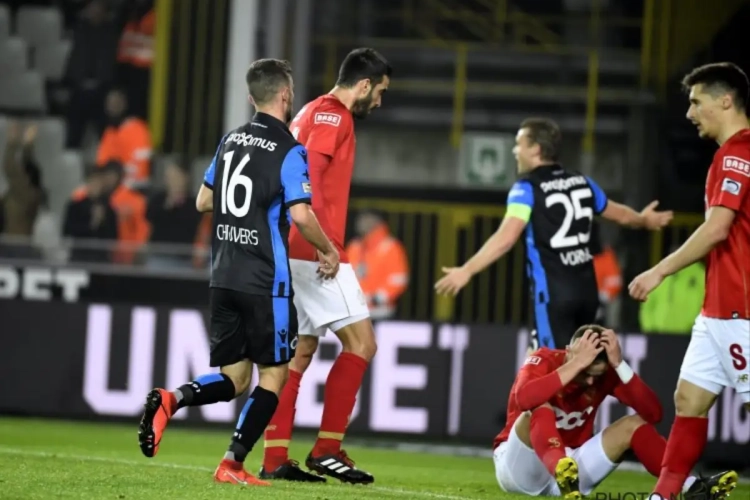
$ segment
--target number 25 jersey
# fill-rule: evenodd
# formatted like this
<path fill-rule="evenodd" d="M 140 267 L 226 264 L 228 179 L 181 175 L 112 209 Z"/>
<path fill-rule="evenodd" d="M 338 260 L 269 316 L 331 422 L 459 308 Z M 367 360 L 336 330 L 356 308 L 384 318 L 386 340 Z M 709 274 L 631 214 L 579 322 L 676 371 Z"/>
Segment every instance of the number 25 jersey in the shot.
<path fill-rule="evenodd" d="M 214 157 L 204 176 L 204 185 L 213 190 L 213 209 L 211 257 L 211 287 L 228 289 L 253 294 L 279 296 L 291 296 L 292 286 L 288 258 L 288 237 L 290 225 L 289 207 L 299 203 L 311 203 L 311 191 L 307 166 L 307 151 L 293 137 L 284 123 L 268 114 L 257 113 L 251 122 L 227 134 L 221 141 Z"/>
<path fill-rule="evenodd" d="M 513 185 L 508 195 L 508 214 L 527 221 L 524 240 L 527 248 L 527 270 L 531 283 L 534 303 L 557 302 L 580 298 L 598 300 L 596 280 L 590 244 L 592 218 L 605 210 L 608 200 L 601 188 L 591 179 L 579 173 L 566 171 L 559 164 L 540 166 L 526 174 Z"/>

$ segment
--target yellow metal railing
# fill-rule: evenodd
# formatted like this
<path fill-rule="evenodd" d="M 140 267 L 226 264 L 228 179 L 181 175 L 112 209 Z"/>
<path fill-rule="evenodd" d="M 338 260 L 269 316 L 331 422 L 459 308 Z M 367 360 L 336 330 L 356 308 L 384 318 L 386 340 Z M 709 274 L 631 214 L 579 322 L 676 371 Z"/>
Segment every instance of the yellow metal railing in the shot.
<path fill-rule="evenodd" d="M 651 233 L 650 246 L 650 265 L 655 265 L 676 247 L 684 242 L 704 221 L 704 215 L 700 214 L 678 213 L 675 216 L 670 226 L 659 232 Z"/>
<path fill-rule="evenodd" d="M 525 253 L 522 243 L 517 244 L 508 255 L 477 276 L 456 298 L 440 297 L 435 294 L 433 285 L 442 275 L 442 267 L 460 265 L 476 252 L 498 227 L 505 212 L 505 207 L 500 205 L 451 203 L 394 199 L 366 198 L 353 198 L 350 203 L 352 210 L 367 208 L 376 209 L 384 213 L 392 232 L 404 245 L 409 258 L 411 275 L 410 284 L 399 305 L 404 318 L 424 320 L 467 322 L 488 322 L 521 324 L 528 313 L 528 283 L 525 273 Z M 671 226 L 659 233 L 650 233 L 650 260 L 653 265 L 671 250 L 672 246 L 683 242 L 702 221 L 702 215 L 677 214 Z"/>
<path fill-rule="evenodd" d="M 722 27 L 741 7 L 747 4 L 747 0 L 721 0 L 720 5 L 702 0 L 646 0 L 644 6 L 641 60 L 641 86 L 655 88 L 661 96 L 665 95 L 670 77 L 684 66 L 695 53 L 707 46 Z"/>
<path fill-rule="evenodd" d="M 156 0 L 154 5 L 156 16 L 155 41 L 155 55 L 151 75 L 149 105 L 149 124 L 153 146 L 156 150 L 161 147 L 164 136 L 166 125 L 167 101 L 171 32 L 172 26 L 173 0 Z"/>

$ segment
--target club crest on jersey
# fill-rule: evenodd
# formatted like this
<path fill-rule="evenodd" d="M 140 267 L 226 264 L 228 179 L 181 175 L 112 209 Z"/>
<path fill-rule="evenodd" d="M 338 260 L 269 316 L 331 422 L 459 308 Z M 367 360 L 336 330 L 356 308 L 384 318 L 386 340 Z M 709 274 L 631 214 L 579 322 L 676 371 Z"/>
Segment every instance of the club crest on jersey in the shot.
<path fill-rule="evenodd" d="M 743 175 L 750 178 L 750 163 L 747 161 L 741 158 L 733 156 L 725 156 L 723 160 L 723 170 L 728 171 L 733 171 Z"/>
<path fill-rule="evenodd" d="M 541 358 L 537 356 L 530 356 L 525 360 L 524 364 L 526 364 L 539 365 L 541 361 Z"/>
<path fill-rule="evenodd" d="M 733 195 L 738 195 L 742 187 L 742 184 L 732 179 L 725 178 L 722 183 L 721 191 L 723 191 Z"/>
<path fill-rule="evenodd" d="M 314 124 L 328 124 L 334 126 L 339 126 L 341 120 L 341 116 L 337 114 L 331 113 L 325 113 L 321 112 L 314 115 Z"/>

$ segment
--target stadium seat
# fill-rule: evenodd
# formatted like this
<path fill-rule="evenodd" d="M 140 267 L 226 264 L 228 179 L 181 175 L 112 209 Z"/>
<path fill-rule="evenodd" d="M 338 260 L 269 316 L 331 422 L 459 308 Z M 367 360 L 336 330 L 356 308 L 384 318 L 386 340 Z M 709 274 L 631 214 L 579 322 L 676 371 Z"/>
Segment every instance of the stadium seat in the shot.
<path fill-rule="evenodd" d="M 10 28 L 11 18 L 10 11 L 9 7 L 5 4 L 0 4 L 0 40 L 4 39 L 10 36 Z"/>
<path fill-rule="evenodd" d="M 34 144 L 34 153 L 41 156 L 48 156 L 59 157 L 62 153 L 65 147 L 66 126 L 63 120 L 59 118 L 49 117 L 38 121 L 38 131 L 36 140 Z"/>
<path fill-rule="evenodd" d="M 0 108 L 7 111 L 33 113 L 44 113 L 46 109 L 44 80 L 38 72 L 32 71 L 27 71 L 17 75 L 9 75 L 0 79 Z"/>
<path fill-rule="evenodd" d="M 64 75 L 65 70 L 72 43 L 67 40 L 61 40 L 53 44 L 44 45 L 36 48 L 34 58 L 34 68 L 42 74 L 47 80 L 55 82 L 61 81 Z"/>
<path fill-rule="evenodd" d="M 43 172 L 43 182 L 48 192 L 50 209 L 52 213 L 57 214 L 61 217 L 63 216 L 67 203 L 73 191 L 83 183 L 83 161 L 79 152 L 69 150 L 61 153 L 57 160 L 49 163 L 49 159 L 41 160 L 40 161 Z"/>
<path fill-rule="evenodd" d="M 0 39 L 0 74 L 2 78 L 13 75 L 21 74 L 27 70 L 28 45 L 21 37 L 12 37 Z"/>
<path fill-rule="evenodd" d="M 16 28 L 17 34 L 26 40 L 31 47 L 36 47 L 55 44 L 62 38 L 63 18 L 62 14 L 57 8 L 49 7 L 23 6 L 18 11 L 16 18 Z"/>

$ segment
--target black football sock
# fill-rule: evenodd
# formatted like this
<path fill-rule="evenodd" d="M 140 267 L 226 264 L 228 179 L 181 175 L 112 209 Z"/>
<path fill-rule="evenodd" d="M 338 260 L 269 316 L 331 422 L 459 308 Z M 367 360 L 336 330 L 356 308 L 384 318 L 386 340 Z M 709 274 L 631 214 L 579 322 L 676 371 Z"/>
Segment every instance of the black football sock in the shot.
<path fill-rule="evenodd" d="M 199 406 L 221 402 L 228 402 L 235 398 L 235 385 L 229 377 L 220 373 L 203 374 L 198 377 L 192 382 L 179 387 L 174 393 L 178 402 L 178 408 L 193 406 Z"/>
<path fill-rule="evenodd" d="M 255 444 L 259 440 L 272 418 L 278 405 L 278 396 L 272 392 L 257 386 L 249 397 L 239 417 L 237 427 L 233 435 L 231 443 L 224 458 L 242 463 Z"/>

